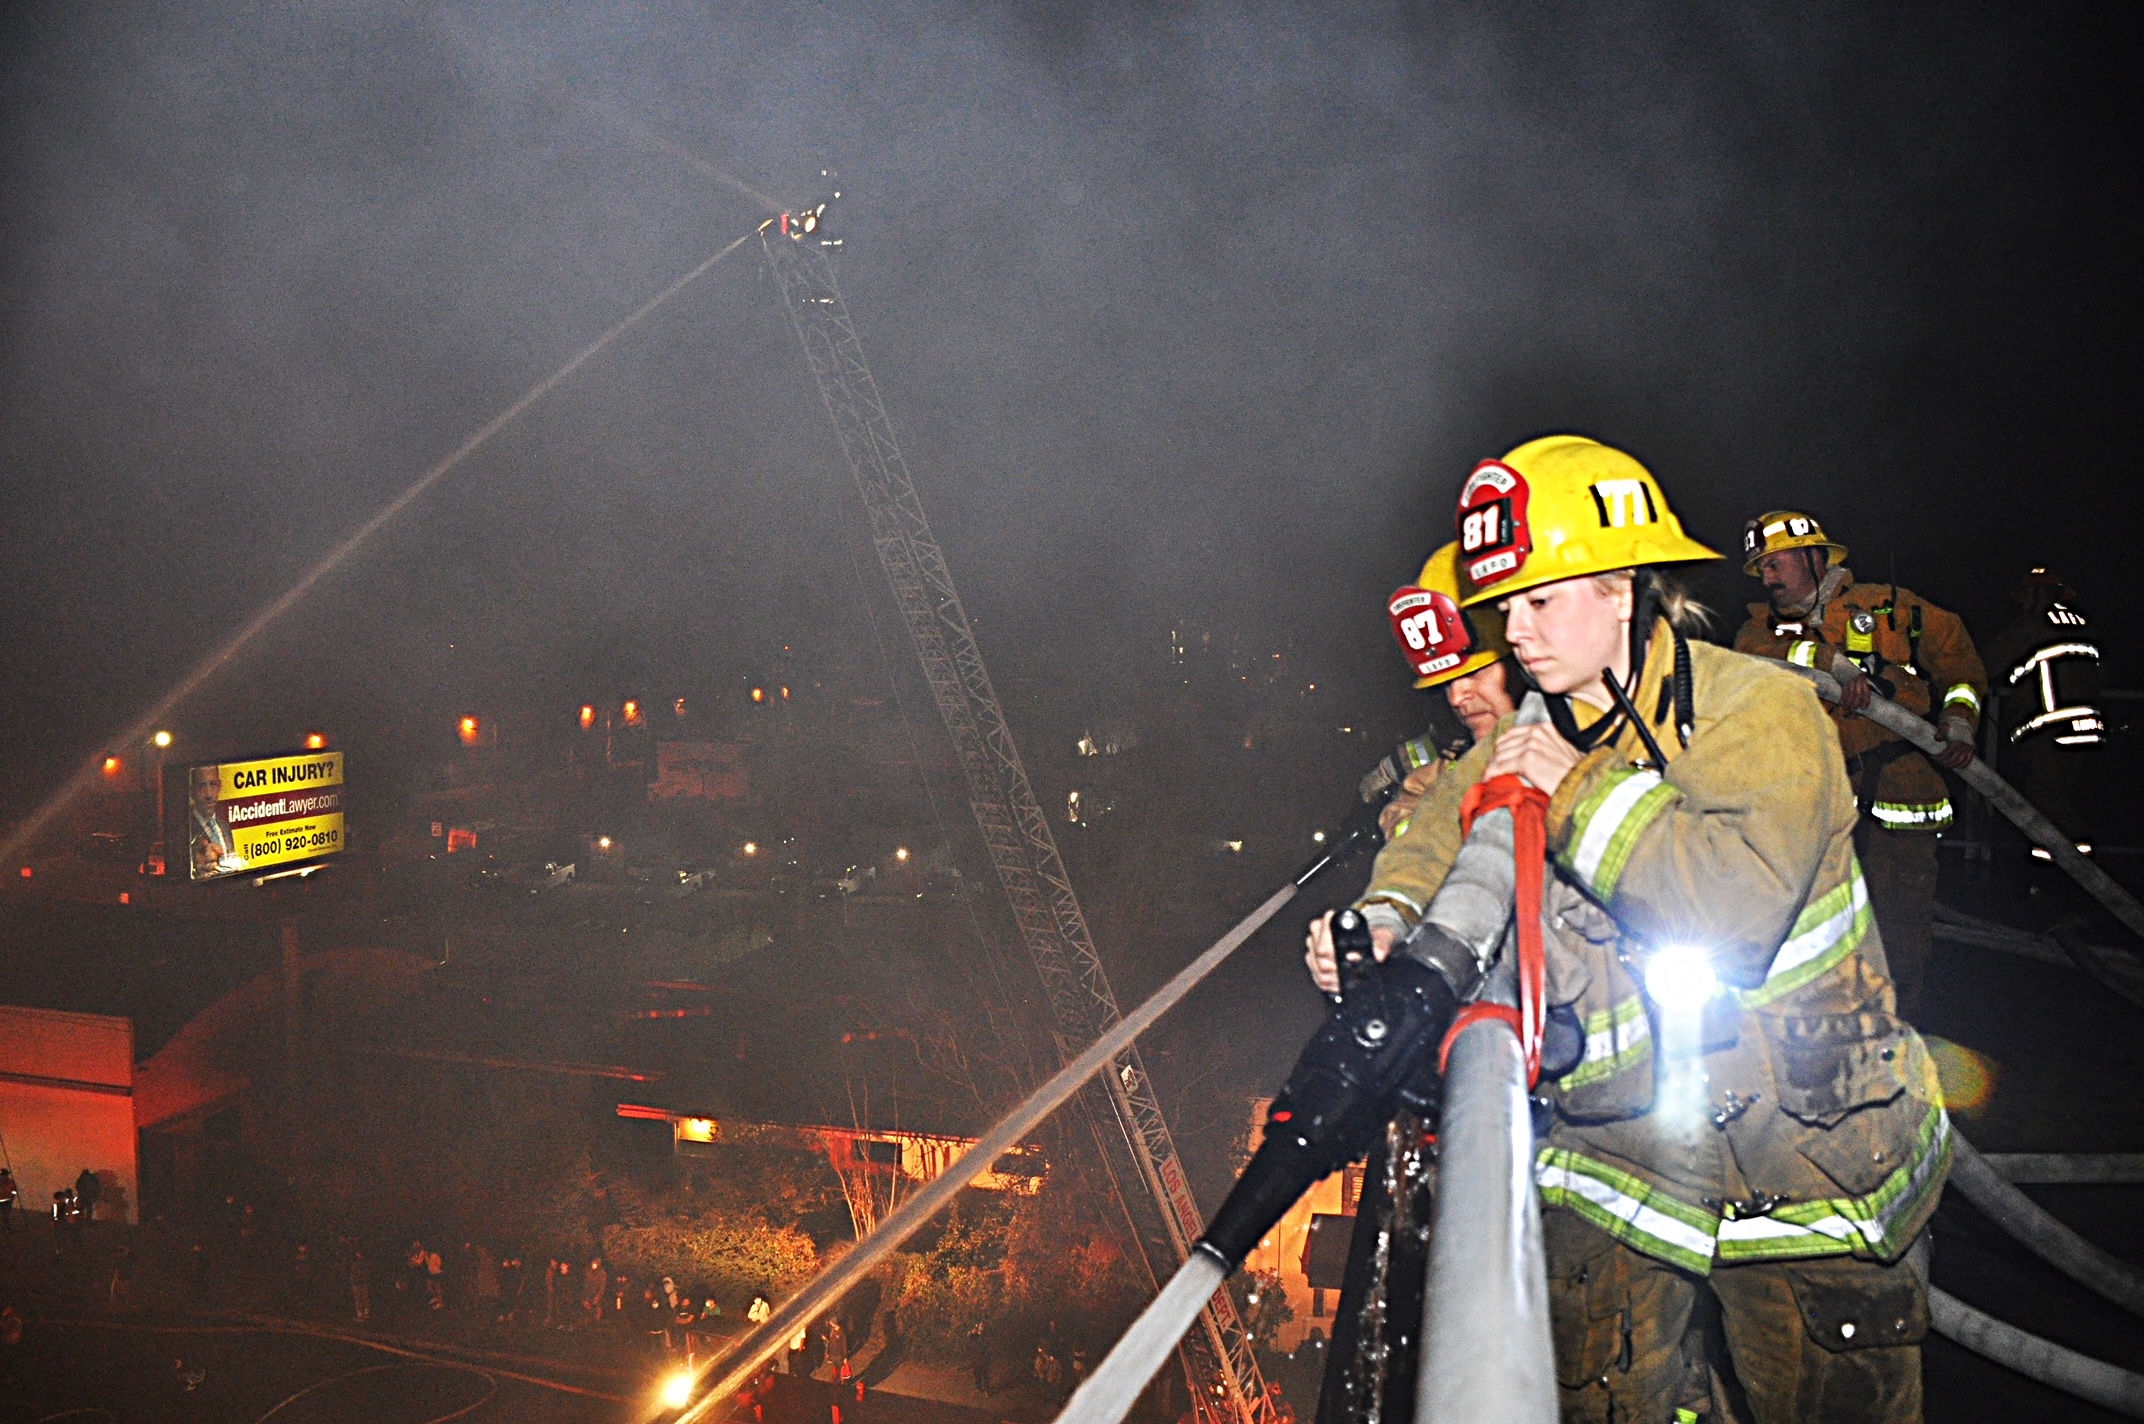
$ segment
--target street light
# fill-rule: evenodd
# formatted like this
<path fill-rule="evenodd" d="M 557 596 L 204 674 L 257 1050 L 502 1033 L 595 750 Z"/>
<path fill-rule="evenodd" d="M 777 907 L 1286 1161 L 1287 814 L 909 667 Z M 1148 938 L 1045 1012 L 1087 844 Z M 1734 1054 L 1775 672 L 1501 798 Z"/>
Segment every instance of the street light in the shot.
<path fill-rule="evenodd" d="M 154 733 L 152 740 L 153 745 L 160 750 L 169 748 L 172 744 L 173 738 L 172 733 L 167 730 L 159 730 Z"/>
<path fill-rule="evenodd" d="M 306 733 L 304 745 L 307 750 L 321 750 L 326 748 L 327 744 L 326 734 L 316 731 Z"/>
<path fill-rule="evenodd" d="M 480 719 L 473 715 L 464 715 L 458 721 L 458 732 L 460 740 L 464 746 L 476 746 L 480 740 L 481 728 Z"/>

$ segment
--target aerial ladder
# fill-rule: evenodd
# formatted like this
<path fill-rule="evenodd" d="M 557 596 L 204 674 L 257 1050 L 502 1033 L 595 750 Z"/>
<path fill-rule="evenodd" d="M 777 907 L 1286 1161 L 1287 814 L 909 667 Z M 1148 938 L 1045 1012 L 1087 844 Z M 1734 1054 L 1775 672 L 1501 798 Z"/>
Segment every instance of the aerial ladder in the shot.
<path fill-rule="evenodd" d="M 826 224 L 829 201 L 770 220 L 759 230 L 765 253 L 869 517 L 873 543 L 964 773 L 970 805 L 1021 936 L 1043 984 L 1060 1056 L 1068 1059 L 1122 1017 L 1046 817 L 1035 794 L 945 558 L 928 522 L 834 273 Z M 1168 1278 L 1186 1258 L 1204 1227 L 1155 1092 L 1136 1047 L 1129 1047 L 1099 1076 L 1108 1100 L 1108 1113 L 1094 1113 L 1097 1140 L 1135 1234 L 1151 1284 Z M 1278 1414 L 1256 1362 L 1252 1341 L 1227 1291 L 1220 1291 L 1184 1340 L 1182 1355 L 1197 1417 L 1204 1424 L 1272 1424 Z M 1110 1133 L 1100 1124 L 1112 1116 L 1122 1132 Z"/>

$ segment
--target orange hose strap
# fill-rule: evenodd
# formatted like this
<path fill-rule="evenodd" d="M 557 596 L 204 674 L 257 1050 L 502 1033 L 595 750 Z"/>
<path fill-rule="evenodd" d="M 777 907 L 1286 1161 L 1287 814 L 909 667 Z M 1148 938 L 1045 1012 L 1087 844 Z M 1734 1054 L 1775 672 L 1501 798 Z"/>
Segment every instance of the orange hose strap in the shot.
<path fill-rule="evenodd" d="M 1440 1047 L 1440 1073 L 1445 1070 L 1451 1046 L 1463 1030 L 1478 1020 L 1494 1018 L 1508 1023 L 1520 1041 L 1527 1068 L 1529 1089 L 1538 1084 L 1541 1042 L 1546 1020 L 1545 954 L 1541 920 L 1545 886 L 1547 793 L 1525 784 L 1517 775 L 1507 774 L 1470 787 L 1461 805 L 1462 832 L 1469 832 L 1480 813 L 1500 809 L 1510 810 L 1514 821 L 1515 882 L 1519 1007 L 1477 1001 L 1464 1007 L 1455 1018 Z"/>

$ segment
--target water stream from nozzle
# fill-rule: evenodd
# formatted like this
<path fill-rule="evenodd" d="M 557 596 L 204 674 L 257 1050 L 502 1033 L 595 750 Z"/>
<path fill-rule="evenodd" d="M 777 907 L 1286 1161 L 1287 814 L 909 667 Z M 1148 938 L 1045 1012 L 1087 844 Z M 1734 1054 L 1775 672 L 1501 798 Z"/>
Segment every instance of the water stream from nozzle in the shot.
<path fill-rule="evenodd" d="M 168 715 L 300 601 L 317 585 L 430 488 L 572 374 L 755 235 L 757 228 L 729 243 L 626 315 L 496 416 L 476 430 L 313 565 L 299 579 L 193 667 L 178 684 L 108 743 L 113 746 L 139 746 Z M 101 782 L 101 769 L 92 763 L 77 774 L 0 840 L 0 863 L 11 859 L 75 799 Z"/>

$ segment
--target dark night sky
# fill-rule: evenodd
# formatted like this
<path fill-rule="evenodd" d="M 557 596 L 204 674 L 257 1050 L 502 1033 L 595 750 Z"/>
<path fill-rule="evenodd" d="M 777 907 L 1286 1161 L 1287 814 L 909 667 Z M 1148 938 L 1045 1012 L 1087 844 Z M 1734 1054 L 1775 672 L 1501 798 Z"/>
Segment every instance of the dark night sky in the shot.
<path fill-rule="evenodd" d="M 1856 564 L 1990 621 L 2021 561 L 2055 559 L 2085 590 L 2128 681 L 2138 598 L 2124 582 L 2137 238 L 2131 20 L 2120 6 L 1166 7 L 68 4 L 11 6 L 0 37 L 0 646 L 0 820 L 23 814 L 214 643 L 440 455 L 633 305 L 760 220 L 764 210 L 598 117 L 609 106 L 765 191 L 800 199 L 832 163 L 849 197 L 841 277 L 1017 725 L 1080 698 L 1180 612 L 1304 641 L 1366 702 L 1407 710 L 1380 604 L 1436 541 L 1470 462 L 1547 428 L 1578 427 L 1651 461 L 1696 534 L 1724 548 L 1757 510 L 1802 502 L 1860 550 Z M 174 721 L 189 747 L 259 746 L 316 721 L 385 751 L 413 744 L 457 698 L 560 697 L 669 662 L 714 668 L 775 642 L 854 643 L 858 510 L 755 246 L 746 246 L 449 477 Z M 1750 590 L 1729 576 L 1703 587 L 1732 609 Z"/>

